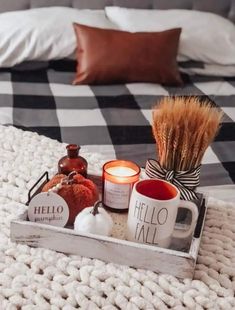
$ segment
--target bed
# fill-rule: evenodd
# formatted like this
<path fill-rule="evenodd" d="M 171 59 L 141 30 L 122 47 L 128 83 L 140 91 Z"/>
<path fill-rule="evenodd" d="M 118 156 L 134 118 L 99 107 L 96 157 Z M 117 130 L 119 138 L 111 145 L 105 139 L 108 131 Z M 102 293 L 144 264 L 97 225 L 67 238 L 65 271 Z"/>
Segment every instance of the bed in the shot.
<path fill-rule="evenodd" d="M 0 69 L 0 228 L 0 309 L 101 309 L 105 310 L 120 309 L 235 309 L 234 242 L 235 238 L 234 223 L 234 203 L 221 201 L 221 199 L 235 202 L 235 74 L 210 76 L 189 74 L 190 61 L 181 64 L 184 87 L 165 86 L 147 83 L 137 83 L 96 86 L 92 85 L 72 86 L 76 68 L 76 61 L 69 59 L 46 61 L 32 61 Z M 90 165 L 96 171 L 102 162 L 116 157 L 133 160 L 143 167 L 147 158 L 156 158 L 156 148 L 151 129 L 151 108 L 155 102 L 168 95 L 177 96 L 199 96 L 200 100 L 208 99 L 215 106 L 223 110 L 225 114 L 220 132 L 204 156 L 201 177 L 201 189 L 220 199 L 209 198 L 207 215 L 193 280 L 187 279 L 180 280 L 168 274 L 160 274 L 145 270 L 105 262 L 75 255 L 66 255 L 47 249 L 30 247 L 24 244 L 18 244 L 10 242 L 10 222 L 26 210 L 25 202 L 29 190 L 45 168 L 52 175 L 56 168 L 55 161 L 64 154 L 65 145 L 60 142 L 81 144 L 82 154 L 86 154 Z M 0 12 L 28 10 L 35 7 L 54 6 L 73 7 L 77 9 L 102 9 L 106 6 L 118 5 L 126 7 L 166 9 L 175 8 L 213 12 L 235 22 L 235 0 L 52 0 L 0 0 Z M 203 69 L 202 63 L 193 63 L 199 70 Z M 93 152 L 100 153 L 101 157 L 93 156 Z M 0 59 L 3 53 L 1 44 Z"/>
<path fill-rule="evenodd" d="M 142 83 L 119 84 L 113 85 L 91 85 L 71 86 L 76 69 L 76 61 L 69 59 L 43 62 L 39 61 L 29 62 L 17 65 L 11 68 L 0 68 L 0 123 L 4 125 L 11 125 L 24 130 L 33 131 L 59 141 L 67 143 L 76 143 L 82 146 L 84 152 L 97 152 L 102 154 L 105 160 L 120 158 L 133 160 L 144 168 L 147 158 L 156 158 L 156 148 L 151 129 L 151 107 L 164 96 L 198 96 L 202 99 L 208 99 L 216 106 L 223 110 L 225 114 L 220 131 L 211 147 L 207 150 L 203 162 L 201 177 L 201 185 L 207 190 L 216 190 L 229 188 L 230 193 L 235 180 L 235 77 L 207 76 L 183 74 L 184 87 L 163 86 L 158 84 Z M 79 9 L 89 8 L 94 9 L 102 9 L 106 6 L 118 5 L 124 7 L 164 9 L 178 8 L 208 11 L 227 17 L 231 20 L 235 20 L 235 1 L 193 1 L 189 0 L 181 1 L 126 1 L 122 0 L 114 1 L 81 1 L 58 0 L 52 1 L 32 1 L 22 0 L 18 1 L 0 1 L 0 12 L 28 9 L 45 6 L 69 6 Z M 227 193 L 223 197 L 228 198 Z"/>

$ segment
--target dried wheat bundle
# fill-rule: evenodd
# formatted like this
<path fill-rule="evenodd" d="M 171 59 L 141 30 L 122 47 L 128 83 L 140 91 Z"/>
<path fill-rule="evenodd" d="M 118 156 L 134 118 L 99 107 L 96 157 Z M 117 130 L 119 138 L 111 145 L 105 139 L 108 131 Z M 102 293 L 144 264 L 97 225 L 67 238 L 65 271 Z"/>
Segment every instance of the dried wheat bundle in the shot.
<path fill-rule="evenodd" d="M 175 97 L 164 97 L 153 109 L 153 132 L 157 145 L 158 159 L 161 166 L 168 170 L 181 171 L 189 170 L 200 165 L 203 156 L 207 148 L 213 140 L 218 131 L 223 113 L 220 110 L 212 106 L 209 101 L 200 102 L 199 98 L 193 97 Z"/>

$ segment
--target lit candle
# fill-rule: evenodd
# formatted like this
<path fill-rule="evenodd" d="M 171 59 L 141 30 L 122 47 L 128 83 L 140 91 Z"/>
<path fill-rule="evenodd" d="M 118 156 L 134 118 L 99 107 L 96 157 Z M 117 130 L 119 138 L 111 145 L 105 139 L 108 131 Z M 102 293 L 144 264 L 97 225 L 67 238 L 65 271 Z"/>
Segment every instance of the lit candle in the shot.
<path fill-rule="evenodd" d="M 112 167 L 107 169 L 106 168 L 106 172 L 114 176 L 119 177 L 127 177 L 132 176 L 136 174 L 136 171 L 131 168 L 127 167 Z"/>
<path fill-rule="evenodd" d="M 129 201 L 132 189 L 134 183 L 138 181 L 140 173 L 140 169 L 138 165 L 130 161 L 120 160 L 114 160 L 106 163 L 103 167 L 103 204 L 108 208 L 114 211 L 118 212 L 127 211 L 129 205 Z"/>

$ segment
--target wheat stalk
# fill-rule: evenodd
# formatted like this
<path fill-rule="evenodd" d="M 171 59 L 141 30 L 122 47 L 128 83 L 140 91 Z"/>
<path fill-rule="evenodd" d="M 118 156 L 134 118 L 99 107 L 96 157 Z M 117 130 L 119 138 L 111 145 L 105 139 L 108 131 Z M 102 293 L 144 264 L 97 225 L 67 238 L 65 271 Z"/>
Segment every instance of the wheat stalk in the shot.
<path fill-rule="evenodd" d="M 223 113 L 217 108 L 213 107 L 209 101 L 200 102 L 199 98 L 193 97 L 184 98 L 186 97 L 164 97 L 159 103 L 154 106 L 153 111 L 153 123 L 152 128 L 157 146 L 158 159 L 161 165 L 168 170 L 174 170 L 178 171 L 189 170 L 198 166 L 201 162 L 204 154 L 207 148 L 214 139 L 219 129 Z"/>

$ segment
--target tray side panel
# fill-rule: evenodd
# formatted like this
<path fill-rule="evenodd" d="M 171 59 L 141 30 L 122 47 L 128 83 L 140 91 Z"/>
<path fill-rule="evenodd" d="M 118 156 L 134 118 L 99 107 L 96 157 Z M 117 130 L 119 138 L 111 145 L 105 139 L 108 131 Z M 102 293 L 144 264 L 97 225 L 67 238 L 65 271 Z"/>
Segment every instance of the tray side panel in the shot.
<path fill-rule="evenodd" d="M 136 243 L 134 247 L 120 242 L 116 239 L 113 241 L 89 237 L 82 235 L 68 233 L 55 229 L 51 230 L 50 226 L 44 225 L 40 226 L 36 226 L 32 223 L 23 221 L 13 221 L 11 224 L 11 241 L 26 244 L 30 246 L 48 248 L 60 252 L 71 254 L 75 254 L 92 258 L 96 258 L 105 261 L 129 266 L 137 268 L 149 269 L 156 272 L 172 274 L 173 275 L 180 278 L 193 278 L 195 260 L 191 257 L 184 257 L 178 256 L 174 253 L 161 253 L 156 246 L 155 250 L 143 248 Z"/>
<path fill-rule="evenodd" d="M 207 196 L 203 201 L 199 215 L 198 223 L 200 227 L 200 229 L 197 233 L 197 238 L 193 238 L 191 244 L 190 248 L 189 253 L 190 256 L 195 259 L 195 265 L 196 263 L 196 262 L 199 250 L 204 226 L 205 222 L 206 215 L 208 206 L 207 203 Z"/>

